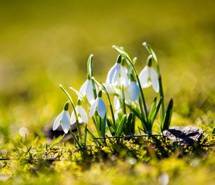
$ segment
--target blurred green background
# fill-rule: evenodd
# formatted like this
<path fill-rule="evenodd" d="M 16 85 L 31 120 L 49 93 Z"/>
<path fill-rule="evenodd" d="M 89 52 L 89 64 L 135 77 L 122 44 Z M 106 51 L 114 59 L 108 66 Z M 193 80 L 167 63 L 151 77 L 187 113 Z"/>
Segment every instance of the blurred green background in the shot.
<path fill-rule="evenodd" d="M 215 2 L 211 0 L 181 0 L 176 1 L 168 0 L 160 1 L 152 0 L 148 1 L 144 0 L 105 1 L 47 0 L 30 0 L 0 0 L 0 118 L 1 142 L 7 141 L 9 137 L 16 133 L 19 127 L 25 126 L 35 131 L 39 130 L 55 116 L 61 109 L 65 98 L 58 88 L 58 83 L 68 86 L 72 85 L 78 89 L 86 76 L 86 59 L 91 52 L 95 55 L 95 75 L 99 80 L 104 80 L 107 72 L 115 60 L 116 52 L 110 47 L 114 44 L 123 45 L 132 57 L 138 56 L 138 72 L 145 65 L 146 53 L 141 45 L 143 41 L 149 42 L 158 55 L 163 75 L 166 98 L 175 98 L 175 124 L 182 124 L 203 122 L 207 124 L 215 120 L 199 119 L 202 115 L 213 115 L 215 111 L 215 85 L 214 81 L 215 75 Z"/>

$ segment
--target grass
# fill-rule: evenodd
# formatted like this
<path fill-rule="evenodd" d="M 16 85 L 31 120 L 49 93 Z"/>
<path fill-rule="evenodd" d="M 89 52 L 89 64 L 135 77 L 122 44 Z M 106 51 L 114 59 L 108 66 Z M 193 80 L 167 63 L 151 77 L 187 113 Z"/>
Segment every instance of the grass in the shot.
<path fill-rule="evenodd" d="M 215 178 L 214 159 L 214 147 L 204 148 L 203 153 L 189 152 L 181 157 L 179 150 L 171 151 L 168 158 L 159 159 L 154 154 L 154 147 L 150 154 L 146 154 L 146 149 L 140 151 L 139 157 L 125 155 L 126 150 L 122 150 L 122 154 L 110 156 L 108 147 L 103 149 L 108 155 L 87 161 L 82 162 L 80 154 L 73 155 L 74 146 L 70 143 L 60 143 L 53 141 L 47 141 L 42 130 L 45 125 L 49 125 L 62 107 L 62 103 L 67 99 L 58 89 L 59 83 L 77 88 L 85 79 L 86 70 L 85 65 L 89 53 L 95 54 L 95 77 L 104 80 L 107 72 L 116 56 L 111 48 L 113 44 L 124 45 L 132 56 L 137 56 L 140 61 L 145 61 L 147 54 L 141 46 L 141 41 L 148 41 L 153 47 L 159 57 L 164 84 L 164 89 L 167 99 L 174 97 L 174 110 L 172 120 L 172 125 L 195 125 L 203 129 L 210 143 L 215 143 L 212 133 L 214 129 L 215 113 L 214 61 L 215 38 L 214 33 L 214 4 L 213 0 L 199 1 L 168 1 L 163 2 L 147 1 L 110 1 L 106 2 L 94 1 L 60 1 L 17 1 L 0 1 L 0 100 L 0 156 L 9 160 L 0 160 L 0 183 L 7 184 L 105 184 L 158 184 L 161 178 L 169 177 L 170 184 L 186 184 L 190 181 L 194 184 L 213 184 Z M 20 127 L 27 127 L 29 134 L 27 138 L 23 138 L 20 134 Z M 51 157 L 58 157 L 62 160 L 46 160 L 47 149 Z M 150 100 L 152 91 L 146 90 L 146 95 Z M 140 70 L 143 65 L 139 63 L 136 68 Z M 77 157 L 74 163 L 73 157 Z"/>

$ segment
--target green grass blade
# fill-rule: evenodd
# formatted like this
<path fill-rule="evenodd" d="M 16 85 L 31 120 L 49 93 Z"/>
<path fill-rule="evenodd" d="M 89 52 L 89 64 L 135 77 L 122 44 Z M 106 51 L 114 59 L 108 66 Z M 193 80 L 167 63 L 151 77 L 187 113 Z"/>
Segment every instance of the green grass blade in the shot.
<path fill-rule="evenodd" d="M 121 136 L 121 135 L 123 132 L 124 125 L 126 121 L 126 115 L 123 115 L 123 116 L 120 121 L 117 128 L 116 135 L 117 137 Z"/>
<path fill-rule="evenodd" d="M 161 131 L 163 131 L 167 129 L 169 129 L 169 128 L 171 121 L 172 114 L 173 108 L 173 100 L 172 98 L 169 102 L 168 107 L 167 105 L 167 110 L 166 110 L 163 122 L 162 121 Z"/>

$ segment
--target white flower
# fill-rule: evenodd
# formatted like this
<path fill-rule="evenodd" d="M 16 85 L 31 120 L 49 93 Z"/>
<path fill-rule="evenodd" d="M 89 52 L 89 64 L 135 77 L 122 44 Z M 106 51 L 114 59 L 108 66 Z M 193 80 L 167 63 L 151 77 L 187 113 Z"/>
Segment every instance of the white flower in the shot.
<path fill-rule="evenodd" d="M 126 67 L 125 67 L 119 63 L 115 63 L 109 71 L 107 76 L 106 83 L 106 84 L 110 84 L 114 86 L 127 86 L 128 84 L 128 74 L 127 76 L 128 71 Z"/>
<path fill-rule="evenodd" d="M 87 114 L 85 110 L 81 105 L 77 105 L 75 108 L 78 118 L 78 123 L 80 124 L 84 123 L 88 123 L 88 118 Z M 71 115 L 71 124 L 74 129 L 76 126 L 76 121 L 75 112 L 73 111 Z"/>
<path fill-rule="evenodd" d="M 60 126 L 61 126 L 64 132 L 64 133 L 68 133 L 68 132 L 70 128 L 70 116 L 68 111 L 67 110 L 63 110 L 56 118 L 54 121 L 53 126 L 53 131 L 54 131 Z"/>
<path fill-rule="evenodd" d="M 94 100 L 93 104 L 91 106 L 89 115 L 92 117 L 95 113 L 97 111 L 100 117 L 103 118 L 105 117 L 106 113 L 106 107 L 104 103 L 104 102 L 101 97 L 97 97 L 96 100 Z"/>
<path fill-rule="evenodd" d="M 159 86 L 158 75 L 156 71 L 151 67 L 149 66 L 145 66 L 143 70 L 141 71 L 139 76 L 140 80 L 140 81 L 142 88 L 147 88 L 151 86 L 152 84 L 152 86 L 155 91 L 155 92 L 159 92 Z"/>
<path fill-rule="evenodd" d="M 121 105 L 120 100 L 117 96 L 114 96 L 114 107 L 115 111 L 117 111 L 121 109 Z"/>
<path fill-rule="evenodd" d="M 125 97 L 128 102 L 134 101 L 138 100 L 140 94 L 140 90 L 139 87 L 135 81 L 130 81 L 128 86 L 125 91 Z"/>
<path fill-rule="evenodd" d="M 94 94 L 94 89 L 92 80 L 88 79 L 83 83 L 83 84 L 80 89 L 79 92 L 79 99 L 81 99 L 86 96 L 89 103 L 92 104 L 92 103 L 95 99 Z"/>

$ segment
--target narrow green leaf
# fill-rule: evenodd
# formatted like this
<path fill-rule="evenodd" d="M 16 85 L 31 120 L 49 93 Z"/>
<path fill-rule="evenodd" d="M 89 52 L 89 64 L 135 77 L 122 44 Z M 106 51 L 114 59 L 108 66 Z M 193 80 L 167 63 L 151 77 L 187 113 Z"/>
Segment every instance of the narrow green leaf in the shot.
<path fill-rule="evenodd" d="M 123 115 L 123 116 L 118 125 L 117 131 L 116 132 L 116 136 L 121 136 L 121 135 L 123 131 L 124 124 L 126 120 L 126 115 Z"/>
<path fill-rule="evenodd" d="M 114 129 L 115 127 L 114 126 L 109 118 L 107 118 L 107 125 L 112 136 L 115 136 L 116 130 Z"/>
<path fill-rule="evenodd" d="M 95 126 L 98 136 L 101 136 L 101 131 L 100 133 L 99 125 L 98 121 L 100 121 L 96 118 L 99 116 L 95 116 L 93 117 L 92 118 L 93 122 Z"/>
<path fill-rule="evenodd" d="M 132 107 L 131 105 L 127 105 L 127 106 L 133 114 L 137 117 L 142 121 L 142 117 L 140 111 L 139 112 L 138 108 Z"/>
<path fill-rule="evenodd" d="M 167 105 L 167 109 L 165 113 L 164 119 L 162 123 L 161 131 L 163 131 L 167 129 L 169 129 L 169 128 L 171 121 L 172 114 L 173 108 L 173 100 L 172 98 L 169 102 L 168 107 Z"/>
<path fill-rule="evenodd" d="M 160 99 L 156 104 L 155 109 L 152 113 L 150 119 L 151 124 L 153 124 L 154 120 L 155 120 L 158 113 L 161 105 L 162 103 L 162 99 Z"/>
<path fill-rule="evenodd" d="M 91 78 L 93 75 L 93 65 L 92 67 L 93 63 L 92 65 L 93 58 L 93 54 L 92 54 L 88 57 L 87 64 L 88 74 Z"/>
<path fill-rule="evenodd" d="M 130 113 L 127 119 L 127 121 L 125 125 L 126 129 L 125 130 L 126 133 L 124 134 L 129 135 L 134 135 L 135 131 L 135 115 L 132 113 Z"/>
<path fill-rule="evenodd" d="M 107 120 L 105 115 L 104 119 L 100 118 L 100 129 L 102 137 L 105 137 L 106 127 L 106 120 Z"/>
<path fill-rule="evenodd" d="M 87 129 L 87 125 L 86 123 L 84 130 L 84 143 L 83 141 L 84 146 L 86 146 L 87 138 L 87 132 L 88 134 Z"/>
<path fill-rule="evenodd" d="M 148 118 L 150 121 L 151 123 L 152 117 L 153 115 L 156 110 L 157 98 L 155 97 L 152 103 L 149 113 Z"/>

